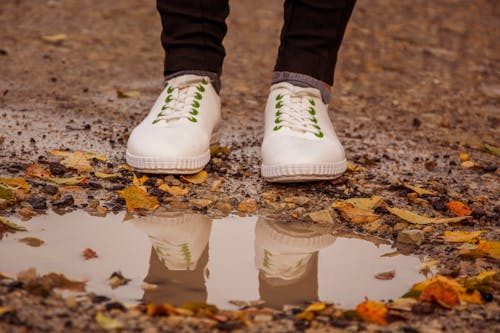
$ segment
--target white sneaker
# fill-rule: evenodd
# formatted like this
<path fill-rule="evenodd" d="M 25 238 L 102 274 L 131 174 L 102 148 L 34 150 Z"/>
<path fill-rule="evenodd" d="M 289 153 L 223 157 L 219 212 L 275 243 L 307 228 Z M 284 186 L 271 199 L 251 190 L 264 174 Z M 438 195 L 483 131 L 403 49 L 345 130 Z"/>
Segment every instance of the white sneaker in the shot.
<path fill-rule="evenodd" d="M 272 85 L 265 112 L 265 132 L 261 150 L 263 160 L 261 170 L 262 176 L 271 182 L 292 182 L 331 179 L 338 177 L 346 170 L 346 162 L 344 150 L 336 134 L 327 112 L 327 105 L 323 103 L 319 89 L 300 87 L 284 82 Z"/>
<path fill-rule="evenodd" d="M 220 98 L 210 83 L 209 78 L 195 75 L 183 75 L 169 80 L 167 86 L 160 95 L 147 116 L 131 133 L 127 145 L 126 159 L 128 164 L 140 171 L 152 173 L 163 173 L 186 174 L 196 173 L 205 167 L 210 158 L 210 144 L 217 140 L 215 133 L 220 122 L 221 116 Z"/>

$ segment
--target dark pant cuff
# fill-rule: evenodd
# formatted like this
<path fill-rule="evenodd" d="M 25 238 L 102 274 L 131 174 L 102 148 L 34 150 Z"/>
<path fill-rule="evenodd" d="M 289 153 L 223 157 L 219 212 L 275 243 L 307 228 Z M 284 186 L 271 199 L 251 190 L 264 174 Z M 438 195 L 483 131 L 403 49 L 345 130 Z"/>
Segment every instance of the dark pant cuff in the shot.
<path fill-rule="evenodd" d="M 182 70 L 168 75 L 164 77 L 164 81 L 165 85 L 167 84 L 168 80 L 169 80 L 182 75 L 189 75 L 187 74 L 210 77 L 209 78 L 210 80 L 212 85 L 217 93 L 218 94 L 219 94 L 221 87 L 221 83 L 219 75 L 216 73 L 208 71 L 194 70 Z"/>

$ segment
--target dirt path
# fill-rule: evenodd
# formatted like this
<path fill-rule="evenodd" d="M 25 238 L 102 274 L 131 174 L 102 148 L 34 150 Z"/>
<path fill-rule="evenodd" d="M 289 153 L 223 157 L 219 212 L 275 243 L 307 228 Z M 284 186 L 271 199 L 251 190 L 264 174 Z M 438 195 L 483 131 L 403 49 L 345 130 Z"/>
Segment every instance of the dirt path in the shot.
<path fill-rule="evenodd" d="M 472 207 L 472 218 L 454 225 L 436 225 L 425 229 L 425 242 L 406 251 L 428 255 L 438 260 L 441 273 L 459 269 L 456 275 L 471 276 L 485 270 L 498 269 L 498 261 L 482 258 L 461 260 L 458 247 L 435 240 L 446 230 L 485 230 L 484 239 L 498 239 L 499 206 L 498 157 L 485 149 L 499 143 L 500 87 L 500 5 L 494 0 L 448 0 L 415 2 L 394 0 L 358 1 L 342 47 L 331 109 L 335 125 L 352 165 L 351 171 L 337 181 L 296 185 L 274 185 L 263 182 L 259 176 L 263 113 L 276 53 L 282 13 L 280 1 L 250 1 L 233 1 L 225 45 L 228 56 L 224 68 L 222 98 L 224 123 L 222 145 L 230 148 L 229 154 L 218 153 L 207 168 L 210 182 L 221 180 L 220 188 L 214 195 L 209 186 L 192 186 L 188 196 L 178 200 L 159 195 L 161 204 L 168 208 L 198 209 L 193 199 L 210 199 L 214 203 L 205 212 L 216 217 L 237 210 L 238 204 L 246 198 L 256 199 L 260 213 L 287 219 L 307 219 L 307 213 L 328 210 L 335 220 L 347 228 L 393 240 L 404 230 L 425 228 L 405 223 L 381 208 L 382 223 L 377 225 L 358 225 L 350 223 L 330 207 L 332 202 L 354 197 L 381 196 L 388 204 L 431 216 L 450 215 L 445 203 L 455 200 Z M 2 1 L 0 7 L 0 177 L 25 177 L 25 167 L 36 162 L 46 165 L 56 160 L 47 153 L 52 149 L 89 151 L 106 155 L 109 163 L 97 165 L 116 173 L 124 162 L 125 144 L 130 131 L 144 116 L 162 88 L 162 51 L 159 40 L 160 24 L 154 5 L 140 0 L 112 1 L 47 1 Z M 0 288 L 0 306 L 33 304 L 33 311 L 25 312 L 16 320 L 0 316 L 0 331 L 55 331 L 64 329 L 57 312 L 81 316 L 72 323 L 75 332 L 98 329 L 93 319 L 96 305 L 87 300 L 71 311 L 58 297 L 43 302 L 20 289 L 21 298 L 12 296 L 6 281 Z M 495 290 L 493 302 L 459 311 L 438 309 L 426 316 L 412 312 L 405 321 L 391 324 L 390 329 L 402 332 L 452 330 L 489 331 L 499 321 L 498 294 Z M 126 210 L 116 191 L 131 183 L 132 173 L 122 170 L 122 177 L 114 182 L 93 178 L 82 199 L 70 204 L 83 210 L 93 198 L 109 210 Z M 18 214 L 21 207 L 32 209 L 40 197 L 49 207 L 62 198 L 47 194 L 45 181 L 30 179 L 32 193 L 18 204 L 0 211 L 0 217 Z M 152 327 L 153 323 L 142 317 L 122 314 L 131 329 Z M 417 198 L 401 185 L 401 181 L 431 189 L 434 194 Z M 304 207 L 283 204 L 283 198 L 303 195 L 314 200 Z M 289 319 L 283 319 L 273 328 L 277 331 L 307 328 L 294 325 Z M 117 98 L 117 90 L 141 92 L 139 98 Z M 53 43 L 40 37 L 66 33 L 64 41 Z M 349 329 L 375 329 L 354 321 Z M 62 170 L 66 178 L 76 174 Z M 164 181 L 175 183 L 179 181 L 171 177 Z M 473 162 L 462 164 L 467 158 L 465 152 Z"/>

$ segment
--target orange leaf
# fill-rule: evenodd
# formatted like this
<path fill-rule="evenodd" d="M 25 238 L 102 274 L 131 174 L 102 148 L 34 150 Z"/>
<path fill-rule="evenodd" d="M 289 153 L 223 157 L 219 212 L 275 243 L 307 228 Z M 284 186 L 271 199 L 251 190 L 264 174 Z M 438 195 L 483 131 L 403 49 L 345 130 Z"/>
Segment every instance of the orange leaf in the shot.
<path fill-rule="evenodd" d="M 446 308 L 450 308 L 460 303 L 459 296 L 455 288 L 451 285 L 443 281 L 438 280 L 428 285 L 422 292 L 420 296 L 420 300 L 430 301 L 434 301 Z"/>
<path fill-rule="evenodd" d="M 30 186 L 24 178 L 0 178 L 0 184 L 9 185 L 7 186 L 15 187 L 21 189 L 25 191 L 28 191 Z"/>
<path fill-rule="evenodd" d="M 189 175 L 183 176 L 180 177 L 181 181 L 196 184 L 200 184 L 206 181 L 208 177 L 208 173 L 204 170 L 203 170 L 198 173 L 193 175 Z"/>
<path fill-rule="evenodd" d="M 368 300 L 361 303 L 356 307 L 356 311 L 363 320 L 376 323 L 382 325 L 387 325 L 386 315 L 388 311 L 387 307 L 383 303 L 375 301 Z"/>
<path fill-rule="evenodd" d="M 471 214 L 472 213 L 472 209 L 466 205 L 459 201 L 452 201 L 446 204 L 452 214 L 456 216 L 467 216 Z"/>
<path fill-rule="evenodd" d="M 157 197 L 149 195 L 142 189 L 136 186 L 131 186 L 117 192 L 121 198 L 125 199 L 128 211 L 132 211 L 136 209 L 143 209 L 152 210 L 156 209 L 159 205 Z"/>
<path fill-rule="evenodd" d="M 28 167 L 26 170 L 26 174 L 32 177 L 34 177 L 44 179 L 48 179 L 52 176 L 51 175 L 50 171 L 46 170 L 45 170 L 38 164 L 34 164 L 29 166 Z"/>
<path fill-rule="evenodd" d="M 488 241 L 481 238 L 477 247 L 473 249 L 464 249 L 459 253 L 464 256 L 481 257 L 489 257 L 495 259 L 500 259 L 500 241 Z"/>

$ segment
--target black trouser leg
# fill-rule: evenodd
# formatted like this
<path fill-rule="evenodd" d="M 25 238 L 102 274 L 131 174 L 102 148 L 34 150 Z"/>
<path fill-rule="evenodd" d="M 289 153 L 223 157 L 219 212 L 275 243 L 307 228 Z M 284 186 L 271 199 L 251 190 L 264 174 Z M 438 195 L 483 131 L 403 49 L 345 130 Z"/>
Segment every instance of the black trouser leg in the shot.
<path fill-rule="evenodd" d="M 275 71 L 280 72 L 289 72 L 305 74 L 332 85 L 335 67 L 337 60 L 337 54 L 349 19 L 355 4 L 355 0 L 286 0 L 284 6 L 284 16 L 285 20 L 281 35 L 281 41 Z"/>
<path fill-rule="evenodd" d="M 165 51 L 165 61 L 164 72 L 165 76 L 182 71 L 199 71 L 212 72 L 220 75 L 225 54 L 222 42 L 227 30 L 225 20 L 229 13 L 229 7 L 228 0 L 157 0 L 157 8 L 160 14 L 163 28 L 161 37 L 162 45 Z"/>

